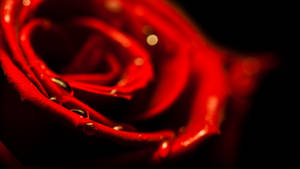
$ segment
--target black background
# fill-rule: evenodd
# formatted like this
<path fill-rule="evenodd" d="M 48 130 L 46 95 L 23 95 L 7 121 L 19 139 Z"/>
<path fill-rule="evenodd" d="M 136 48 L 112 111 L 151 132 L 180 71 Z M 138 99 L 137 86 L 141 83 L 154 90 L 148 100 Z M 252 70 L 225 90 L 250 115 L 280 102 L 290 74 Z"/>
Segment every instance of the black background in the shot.
<path fill-rule="evenodd" d="M 298 120 L 297 115 L 299 111 L 296 107 L 296 101 L 298 101 L 298 86 L 295 81 L 298 77 L 296 68 L 298 51 L 296 33 L 293 26 L 296 21 L 295 16 L 295 11 L 292 7 L 282 3 L 274 5 L 274 2 L 264 5 L 260 3 L 227 5 L 216 3 L 209 5 L 190 0 L 180 1 L 176 2 L 196 23 L 207 36 L 216 44 L 237 51 L 246 53 L 267 52 L 272 52 L 276 54 L 280 64 L 277 68 L 271 71 L 262 81 L 260 86 L 252 99 L 253 105 L 247 117 L 245 126 L 241 126 L 243 132 L 239 149 L 237 164 L 237 168 L 258 168 L 262 167 L 297 168 L 299 167 L 300 158 Z M 193 158 L 194 163 L 191 168 L 201 168 L 201 157 L 196 155 Z M 225 168 L 225 166 L 219 166 L 216 168 Z M 212 160 L 210 163 L 219 163 Z M 208 164 L 209 167 L 214 165 Z"/>

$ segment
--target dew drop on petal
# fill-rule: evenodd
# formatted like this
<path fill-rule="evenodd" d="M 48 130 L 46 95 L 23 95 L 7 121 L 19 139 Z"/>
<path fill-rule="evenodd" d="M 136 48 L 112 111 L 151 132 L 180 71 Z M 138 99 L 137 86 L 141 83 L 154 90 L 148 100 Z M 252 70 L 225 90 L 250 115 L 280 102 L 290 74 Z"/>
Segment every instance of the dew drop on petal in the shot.
<path fill-rule="evenodd" d="M 58 85 L 66 90 L 67 92 L 72 93 L 73 92 L 72 89 L 68 83 L 58 78 L 51 78 L 52 81 Z"/>
<path fill-rule="evenodd" d="M 9 23 L 11 20 L 11 19 L 10 15 L 5 15 L 4 18 L 5 22 Z"/>
<path fill-rule="evenodd" d="M 57 99 L 56 97 L 50 97 L 49 100 L 54 101 L 58 100 Z"/>
<path fill-rule="evenodd" d="M 162 143 L 162 148 L 165 148 L 163 149 L 167 148 L 168 144 L 168 142 L 166 141 Z"/>
<path fill-rule="evenodd" d="M 151 34 L 147 36 L 146 41 L 149 46 L 154 46 L 158 43 L 158 39 L 159 40 L 157 35 L 153 34 Z"/>
<path fill-rule="evenodd" d="M 112 89 L 110 93 L 111 94 L 113 95 L 117 93 L 117 90 L 116 89 Z"/>
<path fill-rule="evenodd" d="M 88 117 L 87 112 L 83 110 L 79 109 L 71 109 L 71 111 L 80 115 L 81 116 L 86 117 L 84 118 Z"/>
<path fill-rule="evenodd" d="M 112 128 L 115 130 L 122 130 L 123 128 L 123 126 L 119 125 L 115 126 Z"/>
<path fill-rule="evenodd" d="M 83 126 L 80 127 L 82 127 L 82 131 L 88 135 L 95 135 L 96 133 L 96 126 L 95 128 L 94 123 L 90 122 L 85 123 Z"/>
<path fill-rule="evenodd" d="M 166 158 L 168 156 L 169 152 L 169 142 L 168 141 L 164 141 L 161 145 L 159 149 L 159 154 L 160 158 Z"/>

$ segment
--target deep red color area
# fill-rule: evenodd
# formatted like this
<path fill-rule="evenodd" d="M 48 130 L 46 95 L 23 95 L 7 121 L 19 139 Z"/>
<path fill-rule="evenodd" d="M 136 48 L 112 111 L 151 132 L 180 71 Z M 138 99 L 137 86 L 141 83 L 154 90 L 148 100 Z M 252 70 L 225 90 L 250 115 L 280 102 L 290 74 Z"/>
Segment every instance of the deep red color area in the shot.
<path fill-rule="evenodd" d="M 237 113 L 242 114 L 247 110 L 248 102 L 247 98 L 254 90 L 261 73 L 272 67 L 269 56 L 243 56 L 220 50 L 208 43 L 191 22 L 186 19 L 180 11 L 165 1 L 159 0 L 133 0 L 121 1 L 115 0 L 61 1 L 51 1 L 33 0 L 27 5 L 25 1 L 17 0 L 3 0 L 1 4 L 0 57 L 2 68 L 10 84 L 14 86 L 22 99 L 34 104 L 59 122 L 77 132 L 83 132 L 87 138 L 94 136 L 110 140 L 116 144 L 141 147 L 141 152 L 127 154 L 117 158 L 140 158 L 147 153 L 147 159 L 153 163 L 180 156 L 192 149 L 199 143 L 209 136 L 220 133 L 219 128 L 223 115 L 222 111 L 230 94 L 233 99 Z M 78 42 L 80 47 L 78 51 L 71 47 L 70 55 L 75 55 L 59 70 L 52 70 L 46 61 L 48 56 L 42 56 L 35 46 L 42 43 L 51 48 L 53 44 L 46 42 L 34 42 L 38 33 L 40 38 L 46 38 L 47 33 L 52 32 L 60 37 Z M 131 109 L 124 109 L 127 117 L 120 120 L 115 120 L 94 109 L 84 101 L 83 96 L 89 96 L 93 103 L 104 101 L 109 104 L 118 106 L 118 101 L 133 102 Z M 180 115 L 165 122 L 167 127 L 154 131 L 140 130 L 132 125 L 120 123 L 143 123 L 162 116 L 166 112 L 176 106 L 180 108 Z M 22 166 L 1 142 L 0 147 L 0 161 L 8 166 L 17 167 Z M 158 35 L 158 43 L 150 47 L 146 42 L 146 38 L 152 34 Z M 173 126 L 174 120 L 182 119 L 187 119 L 184 123 L 184 128 L 180 126 Z M 188 95 L 188 99 L 183 103 L 176 103 L 184 94 Z M 74 113 L 74 109 L 83 111 L 86 115 L 81 115 Z M 229 136 L 230 140 L 227 145 L 234 142 L 234 136 Z M 68 50 L 68 45 L 63 44 L 64 53 Z M 105 70 L 99 72 L 101 65 Z M 11 136 L 3 134 L 5 139 Z M 141 100 L 135 100 L 136 97 L 141 97 Z M 138 113 L 130 112 L 132 109 Z M 232 128 L 236 127 L 234 122 Z"/>

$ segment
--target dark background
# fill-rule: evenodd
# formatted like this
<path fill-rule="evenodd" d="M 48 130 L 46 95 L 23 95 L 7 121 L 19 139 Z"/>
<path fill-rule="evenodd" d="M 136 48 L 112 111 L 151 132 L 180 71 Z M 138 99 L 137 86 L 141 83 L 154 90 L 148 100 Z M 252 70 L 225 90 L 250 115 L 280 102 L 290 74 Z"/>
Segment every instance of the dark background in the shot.
<path fill-rule="evenodd" d="M 289 7 L 282 2 L 278 5 L 273 2 L 264 6 L 260 3 L 227 5 L 216 3 L 209 5 L 190 0 L 181 1 L 177 0 L 177 4 L 183 8 L 186 13 L 190 16 L 207 36 L 216 44 L 240 52 L 246 53 L 269 52 L 276 53 L 280 65 L 265 76 L 259 88 L 252 98 L 253 104 L 246 118 L 246 123 L 242 126 L 242 131 L 241 141 L 238 150 L 238 156 L 236 164 L 236 168 L 259 168 L 261 167 L 298 168 L 300 160 L 299 135 L 299 122 L 297 116 L 299 109 L 296 108 L 296 101 L 298 101 L 298 86 L 295 80 L 300 76 L 296 74 L 296 59 L 299 54 L 297 43 L 296 32 L 293 25 L 296 21 L 295 16 L 295 11 L 290 3 Z M 207 164 L 209 169 L 212 166 L 217 166 L 216 168 L 225 168 L 225 166 L 218 166 L 218 162 L 211 159 L 207 162 L 205 155 L 196 155 L 192 157 L 194 164 L 189 164 L 195 168 L 202 168 L 201 163 L 217 163 L 215 164 Z"/>

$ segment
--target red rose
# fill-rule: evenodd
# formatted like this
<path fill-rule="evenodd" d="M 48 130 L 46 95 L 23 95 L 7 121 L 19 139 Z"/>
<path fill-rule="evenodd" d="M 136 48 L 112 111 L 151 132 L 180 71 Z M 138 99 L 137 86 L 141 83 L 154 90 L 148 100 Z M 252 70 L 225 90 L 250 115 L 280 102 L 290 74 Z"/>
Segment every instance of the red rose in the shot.
<path fill-rule="evenodd" d="M 86 1 L 78 0 L 69 1 L 63 0 L 1 0 L 0 58 L 2 69 L 9 83 L 4 85 L 2 95 L 5 99 L 1 107 L 0 128 L 0 160 L 4 165 L 18 168 L 23 165 L 32 166 L 64 166 L 81 167 L 114 165 L 118 166 L 138 161 L 157 161 L 177 157 L 193 148 L 208 136 L 219 133 L 220 120 L 222 116 L 221 112 L 227 97 L 228 85 L 235 86 L 236 93 L 251 93 L 253 70 L 261 69 L 254 66 L 250 67 L 245 83 L 238 85 L 240 74 L 232 73 L 229 79 L 232 83 L 227 83 L 226 73 L 223 67 L 228 61 L 226 56 L 209 44 L 189 21 L 175 8 L 167 2 L 160 0 L 90 0 Z M 244 67 L 235 69 L 233 65 L 232 72 L 240 72 Z M 116 165 L 115 160 L 120 161 Z"/>

